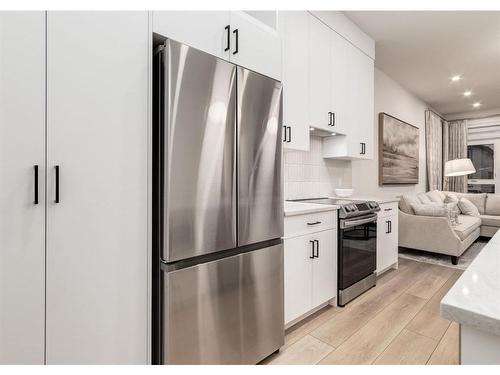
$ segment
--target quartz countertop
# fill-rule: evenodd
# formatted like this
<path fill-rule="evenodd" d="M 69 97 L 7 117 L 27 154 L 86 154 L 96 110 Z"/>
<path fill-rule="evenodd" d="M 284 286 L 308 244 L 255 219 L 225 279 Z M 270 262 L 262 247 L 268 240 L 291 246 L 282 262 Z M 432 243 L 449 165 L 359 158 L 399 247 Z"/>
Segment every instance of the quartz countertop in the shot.
<path fill-rule="evenodd" d="M 331 205 L 317 204 L 302 202 L 288 201 L 284 201 L 284 208 L 285 216 L 292 216 L 310 213 L 329 211 L 336 210 L 340 207 L 336 205 Z"/>
<path fill-rule="evenodd" d="M 500 231 L 498 231 L 479 254 L 441 301 L 441 317 L 490 333 L 500 335 Z"/>
<path fill-rule="evenodd" d="M 328 198 L 335 199 L 355 200 L 370 201 L 374 201 L 380 204 L 388 203 L 399 202 L 400 199 L 396 197 L 388 197 L 383 198 L 379 197 L 361 196 L 353 196 L 345 198 L 343 198 L 335 196 L 332 196 Z"/>

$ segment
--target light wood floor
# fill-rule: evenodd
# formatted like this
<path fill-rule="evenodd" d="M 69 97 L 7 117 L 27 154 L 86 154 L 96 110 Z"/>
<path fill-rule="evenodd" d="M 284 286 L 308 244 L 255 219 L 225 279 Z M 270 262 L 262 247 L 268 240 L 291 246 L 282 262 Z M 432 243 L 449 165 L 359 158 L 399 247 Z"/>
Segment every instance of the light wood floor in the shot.
<path fill-rule="evenodd" d="M 458 325 L 439 317 L 439 302 L 463 272 L 455 269 L 400 259 L 399 269 L 388 271 L 379 278 L 376 286 L 343 308 L 327 307 L 286 331 L 285 345 L 280 351 L 264 360 L 262 364 L 431 364 L 458 364 Z"/>

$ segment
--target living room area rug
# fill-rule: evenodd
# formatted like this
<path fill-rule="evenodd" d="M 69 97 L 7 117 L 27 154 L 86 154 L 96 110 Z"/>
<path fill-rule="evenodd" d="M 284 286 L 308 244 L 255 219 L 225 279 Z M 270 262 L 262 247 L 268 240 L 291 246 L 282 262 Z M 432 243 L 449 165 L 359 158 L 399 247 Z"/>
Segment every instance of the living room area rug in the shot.
<path fill-rule="evenodd" d="M 468 267 L 488 242 L 488 238 L 479 237 L 459 258 L 459 262 L 456 266 L 451 263 L 451 256 L 446 255 L 399 247 L 399 257 L 416 261 L 454 268 L 464 270 Z"/>

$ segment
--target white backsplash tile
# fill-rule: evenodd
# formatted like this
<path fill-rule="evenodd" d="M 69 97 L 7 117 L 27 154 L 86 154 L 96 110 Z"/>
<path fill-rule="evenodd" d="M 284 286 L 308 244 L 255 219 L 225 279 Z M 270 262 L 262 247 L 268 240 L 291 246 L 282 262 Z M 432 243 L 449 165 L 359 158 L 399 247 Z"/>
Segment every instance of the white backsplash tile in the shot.
<path fill-rule="evenodd" d="M 319 197 L 323 197 L 333 195 L 335 188 L 347 188 L 351 187 L 351 161 L 324 159 L 322 156 L 322 142 L 321 138 L 312 136 L 311 139 L 309 152 L 289 150 L 284 150 L 284 193 L 285 199 L 298 199 Z"/>

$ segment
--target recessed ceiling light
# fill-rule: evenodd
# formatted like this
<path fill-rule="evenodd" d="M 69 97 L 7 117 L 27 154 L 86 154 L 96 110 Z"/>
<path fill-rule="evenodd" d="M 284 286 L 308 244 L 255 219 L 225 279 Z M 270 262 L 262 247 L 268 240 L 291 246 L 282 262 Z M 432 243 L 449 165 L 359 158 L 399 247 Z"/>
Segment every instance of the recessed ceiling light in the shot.
<path fill-rule="evenodd" d="M 469 91 L 466 91 L 462 94 L 466 97 L 468 97 L 472 95 L 472 93 L 469 89 Z"/>
<path fill-rule="evenodd" d="M 313 127 L 309 127 L 311 128 L 309 129 L 311 132 L 315 130 L 314 129 Z"/>
<path fill-rule="evenodd" d="M 476 108 L 480 107 L 481 105 L 481 103 L 479 102 L 475 102 L 474 104 L 473 102 L 473 107 Z"/>
<path fill-rule="evenodd" d="M 455 75 L 451 77 L 451 81 L 454 82 L 456 82 L 460 80 L 461 78 L 461 76 L 459 75 Z"/>

